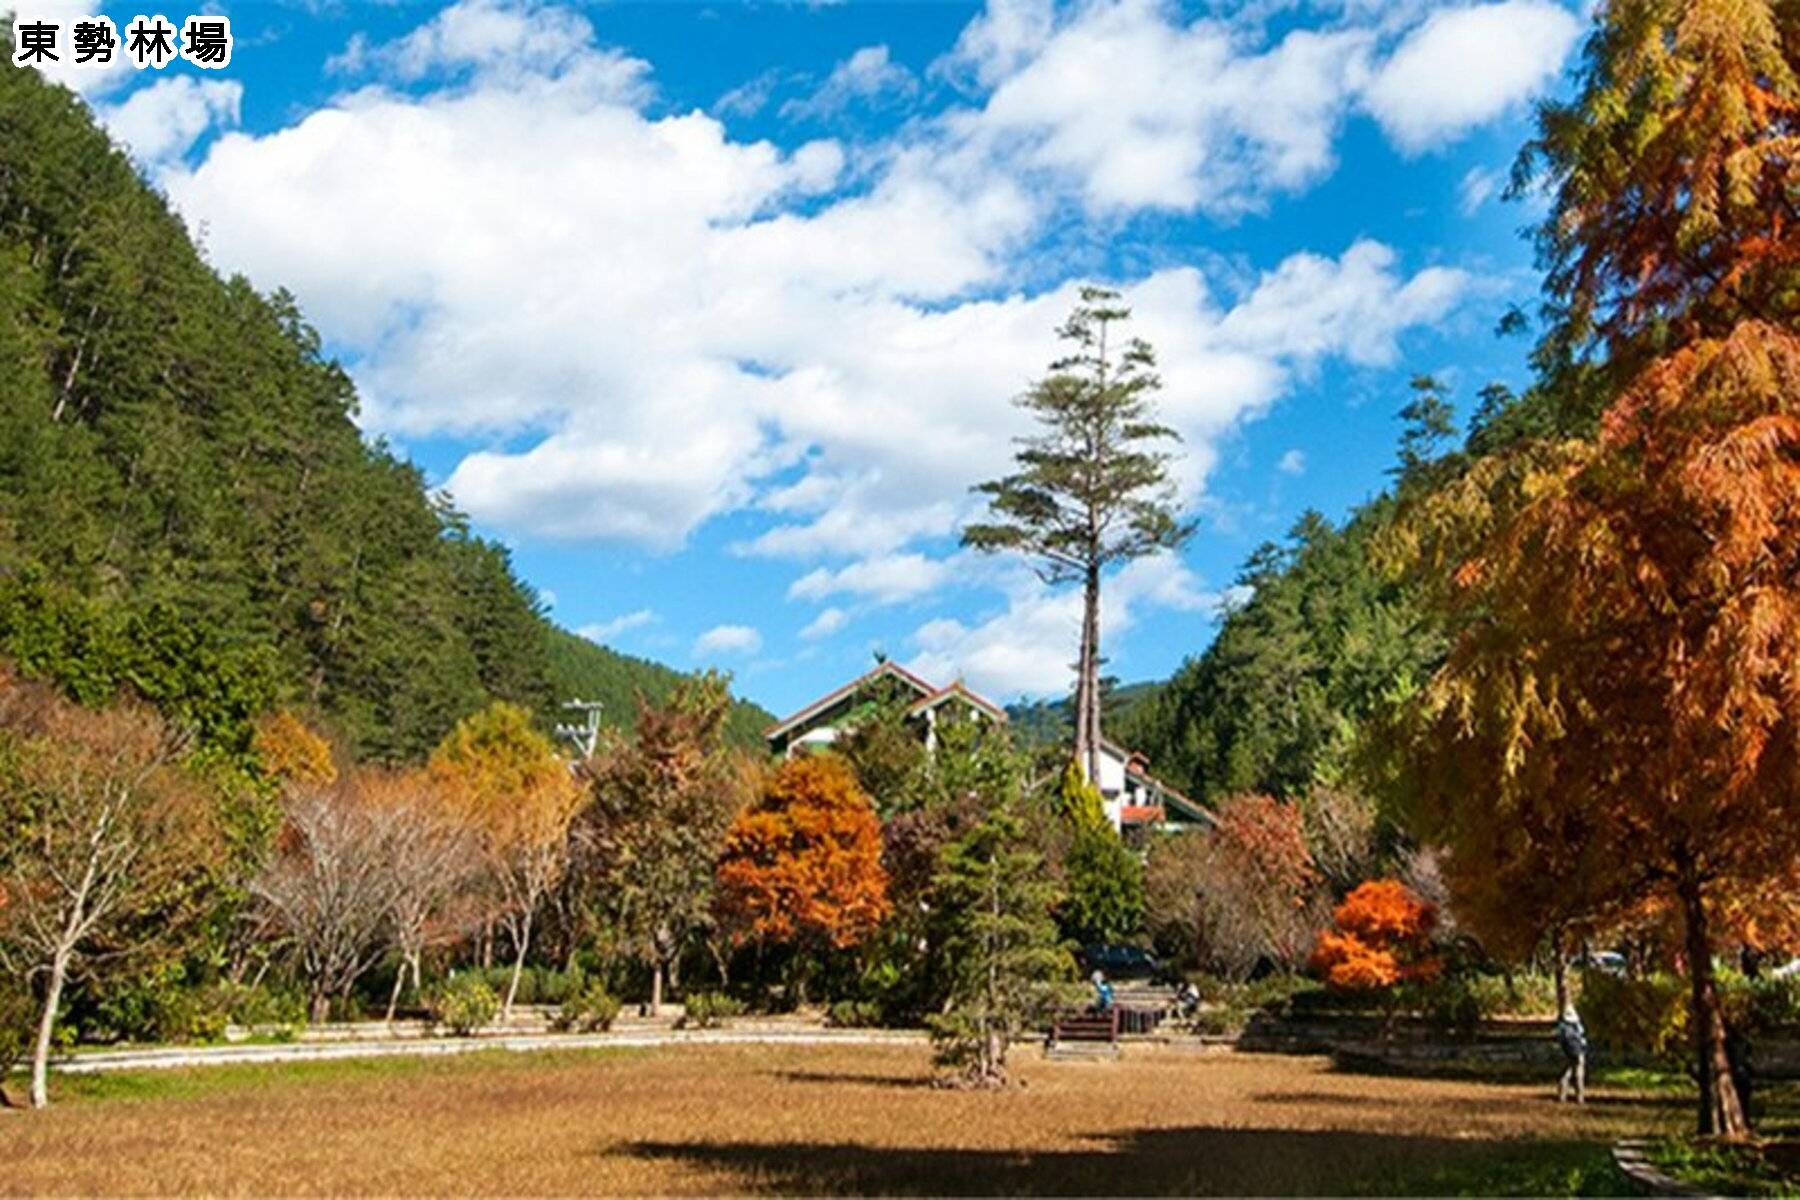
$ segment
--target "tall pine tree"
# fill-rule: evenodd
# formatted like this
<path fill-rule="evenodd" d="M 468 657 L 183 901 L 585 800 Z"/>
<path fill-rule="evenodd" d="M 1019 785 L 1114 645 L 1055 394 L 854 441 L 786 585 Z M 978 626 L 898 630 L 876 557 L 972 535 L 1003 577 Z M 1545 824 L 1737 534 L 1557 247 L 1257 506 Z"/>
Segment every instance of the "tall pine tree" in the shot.
<path fill-rule="evenodd" d="M 1152 398 L 1161 385 L 1151 347 L 1139 338 L 1120 339 L 1118 327 L 1131 316 L 1116 292 L 1084 286 L 1080 303 L 1057 334 L 1071 349 L 1016 402 L 1037 420 L 1043 431 L 1020 442 L 1017 473 L 977 486 L 989 499 L 993 522 L 968 525 L 963 532 L 963 544 L 984 551 L 1013 551 L 1035 560 L 1040 576 L 1050 583 L 1080 582 L 1084 601 L 1075 698 L 1075 756 L 1090 779 L 1097 779 L 1101 735 L 1100 690 L 1100 610 L 1102 574 L 1109 565 L 1180 547 L 1194 527 L 1179 520 L 1169 469 L 1171 454 L 1161 446 L 1180 440 L 1175 430 L 1157 423 Z"/>

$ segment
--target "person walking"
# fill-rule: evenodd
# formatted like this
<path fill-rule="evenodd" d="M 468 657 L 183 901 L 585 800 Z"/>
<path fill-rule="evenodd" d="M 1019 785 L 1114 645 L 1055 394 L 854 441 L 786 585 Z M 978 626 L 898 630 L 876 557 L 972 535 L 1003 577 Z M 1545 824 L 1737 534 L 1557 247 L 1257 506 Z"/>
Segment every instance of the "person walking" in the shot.
<path fill-rule="evenodd" d="M 1587 1039 L 1581 1019 L 1572 1002 L 1566 1005 L 1556 1025 L 1556 1037 L 1565 1061 L 1565 1068 L 1559 1081 L 1558 1094 L 1559 1103 L 1566 1102 L 1572 1087 L 1577 1104 L 1585 1104 L 1585 1076 Z"/>

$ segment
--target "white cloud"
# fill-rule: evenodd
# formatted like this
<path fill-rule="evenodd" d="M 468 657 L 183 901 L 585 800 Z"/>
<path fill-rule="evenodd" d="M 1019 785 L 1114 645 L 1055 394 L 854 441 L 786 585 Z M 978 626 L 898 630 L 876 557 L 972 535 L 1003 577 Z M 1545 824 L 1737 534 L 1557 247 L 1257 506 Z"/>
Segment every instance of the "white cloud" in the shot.
<path fill-rule="evenodd" d="M 1401 150 L 1415 154 L 1433 148 L 1494 117 L 1540 91 L 1553 79 L 1581 33 L 1581 23 L 1571 12 L 1550 0 L 1501 0 L 1497 3 L 1440 9 L 1405 38 L 1364 90 L 1364 103 Z"/>
<path fill-rule="evenodd" d="M 1306 458 L 1303 452 L 1295 447 L 1284 452 L 1277 465 L 1277 469 L 1282 473 L 1294 476 L 1303 475 L 1306 469 Z"/>
<path fill-rule="evenodd" d="M 184 156 L 200 136 L 213 126 L 230 127 L 238 125 L 244 85 L 234 80 L 197 80 L 190 76 L 174 76 L 137 89 L 117 105 L 100 107 L 97 113 L 112 135 L 121 142 L 138 162 L 151 169 Z"/>
<path fill-rule="evenodd" d="M 1404 280 L 1394 273 L 1398 255 L 1385 244 L 1361 239 L 1336 260 L 1309 253 L 1291 255 L 1272 273 L 1263 277 L 1244 301 L 1226 315 L 1219 328 L 1227 342 L 1305 362 L 1327 355 L 1340 355 L 1359 365 L 1385 365 L 1397 358 L 1397 333 L 1445 314 L 1471 281 L 1460 269 L 1429 267 Z"/>
<path fill-rule="evenodd" d="M 849 621 L 848 615 L 843 609 L 832 607 L 823 610 L 800 631 L 800 637 L 806 640 L 816 640 L 830 636 L 843 629 Z"/>
<path fill-rule="evenodd" d="M 1500 172 L 1480 167 L 1473 167 L 1463 176 L 1458 189 L 1459 207 L 1464 215 L 1472 215 L 1496 193 L 1500 184 Z"/>
<path fill-rule="evenodd" d="M 809 96 L 782 104 L 780 116 L 796 120 L 825 120 L 855 105 L 878 105 L 911 96 L 918 90 L 917 80 L 905 67 L 891 61 L 889 49 L 884 45 L 862 47 L 835 66 L 824 82 Z"/>
<path fill-rule="evenodd" d="M 930 67 L 930 74 L 953 81 L 990 87 L 1022 68 L 1049 41 L 1055 22 L 1054 0 L 990 0 L 983 11 L 964 28 L 954 48 Z"/>
<path fill-rule="evenodd" d="M 777 68 L 771 68 L 722 94 L 712 107 L 713 112 L 726 116 L 749 117 L 760 111 L 768 102 L 776 87 L 782 83 L 787 73 Z"/>
<path fill-rule="evenodd" d="M 594 642 L 603 644 L 630 630 L 646 626 L 656 621 L 656 615 L 651 609 L 639 609 L 602 622 L 582 625 L 575 630 L 577 635 Z"/>
<path fill-rule="evenodd" d="M 594 29 L 580 12 L 535 0 L 507 3 L 502 0 L 463 0 L 444 9 L 408 35 L 383 44 L 372 44 L 360 33 L 353 35 L 344 51 L 326 61 L 326 71 L 351 75 L 372 71 L 409 83 L 442 72 L 472 71 L 516 76 L 555 73 L 576 64 L 589 70 L 613 67 L 623 81 L 636 79 L 644 64 L 621 56 L 593 56 L 589 51 Z"/>
<path fill-rule="evenodd" d="M 916 553 L 888 555 L 856 562 L 835 571 L 821 567 L 795 581 L 787 591 L 790 598 L 817 600 L 839 594 L 849 594 L 883 604 L 897 603 L 933 591 L 948 578 L 950 569 L 947 563 Z"/>
<path fill-rule="evenodd" d="M 951 533 L 978 508 L 967 485 L 1003 472 L 1026 419 L 1007 402 L 1058 350 L 1051 333 L 1075 299 L 1073 283 L 1027 290 L 1037 238 L 1078 204 L 1109 212 L 1195 206 L 1231 213 L 1330 169 L 1331 140 L 1374 34 L 1293 32 L 1263 51 L 1218 22 L 1180 26 L 1151 4 L 1087 5 L 1046 26 L 1031 5 L 995 4 L 965 48 L 993 95 L 872 146 L 817 141 L 791 151 L 736 139 L 706 113 L 649 111 L 646 64 L 595 45 L 586 19 L 559 9 L 466 0 L 401 40 L 358 50 L 357 70 L 456 79 L 405 93 L 367 85 L 273 133 L 222 135 L 199 166 L 167 171 L 163 184 L 185 217 L 209 225 L 212 258 L 268 287 L 289 286 L 352 366 L 370 431 L 473 442 L 447 483 L 467 512 L 510 535 L 613 540 L 670 550 L 706 521 L 736 511 L 767 518 L 738 548 L 747 553 L 834 562 L 829 580 Z M 1222 436 L 1271 405 L 1323 357 L 1387 364 L 1405 330 L 1443 318 L 1471 282 L 1458 270 L 1404 271 L 1392 249 L 1364 240 L 1341 253 L 1290 256 L 1234 300 L 1197 268 L 1174 266 L 1120 281 L 1163 362 L 1163 415 L 1186 436 L 1181 495 L 1197 500 Z M 504 31 L 496 49 L 469 33 L 486 23 Z M 548 46 L 546 67 L 522 49 Z"/>
<path fill-rule="evenodd" d="M 1082 597 L 1079 588 L 1050 589 L 1027 570 L 1012 571 L 1006 584 L 1007 608 L 975 626 L 944 617 L 922 624 L 911 637 L 919 652 L 906 664 L 927 678 L 939 680 L 961 678 L 996 697 L 1041 696 L 1064 693 L 1073 685 L 1073 664 L 1078 652 Z M 1145 610 L 1158 609 L 1212 616 L 1220 609 L 1221 596 L 1202 590 L 1198 579 L 1176 556 L 1165 554 L 1135 561 L 1110 575 L 1102 588 L 1102 652 L 1140 619 Z"/>
<path fill-rule="evenodd" d="M 694 643 L 693 652 L 696 657 L 723 655 L 750 654 L 760 649 L 762 642 L 761 634 L 755 628 L 743 625 L 726 624 L 717 626 L 700 635 Z"/>
<path fill-rule="evenodd" d="M 1021 29 L 977 53 L 995 87 L 982 108 L 956 122 L 971 149 L 1027 169 L 1057 174 L 1076 190 L 1089 210 L 1105 214 L 1145 208 L 1233 214 L 1260 207 L 1270 194 L 1300 189 L 1324 176 L 1335 163 L 1332 140 L 1367 69 L 1373 37 L 1363 30 L 1293 31 L 1265 51 L 1246 51 L 1238 32 L 1223 22 L 1203 19 L 1181 26 L 1150 0 L 1084 6 L 1025 58 L 1021 50 L 1037 28 L 1032 18 L 1011 18 Z M 1019 64 L 1001 78 L 1003 61 Z"/>

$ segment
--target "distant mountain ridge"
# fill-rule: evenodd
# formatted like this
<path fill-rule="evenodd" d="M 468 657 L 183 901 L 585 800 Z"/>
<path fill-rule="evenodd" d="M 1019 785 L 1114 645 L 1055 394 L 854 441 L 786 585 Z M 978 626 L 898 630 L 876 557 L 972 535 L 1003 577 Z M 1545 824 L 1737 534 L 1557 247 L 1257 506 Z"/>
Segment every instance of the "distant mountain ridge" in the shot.
<path fill-rule="evenodd" d="M 1006 707 L 1015 738 L 1023 745 L 1034 747 L 1073 739 L 1072 697 L 1064 697 L 1059 699 L 1017 703 Z M 1134 683 L 1114 686 L 1104 692 L 1102 702 L 1102 715 L 1106 737 L 1128 748 L 1136 749 L 1135 738 L 1139 718 L 1167 681 L 1140 681 Z"/>
<path fill-rule="evenodd" d="M 202 258 L 182 222 L 69 91 L 9 62 L 0 63 L 0 408 L 0 656 L 94 704 L 131 691 L 192 726 L 226 754 L 247 753 L 251 720 L 275 704 L 315 716 L 362 758 L 396 763 L 422 757 L 459 718 L 497 699 L 530 706 L 548 724 L 573 694 L 604 700 L 609 722 L 629 721 L 636 696 L 666 697 L 677 672 L 587 643 L 551 625 L 503 545 L 476 535 L 445 494 L 431 492 L 420 470 L 359 430 L 355 387 L 287 293 L 260 294 L 244 277 L 223 278 Z M 768 714 L 741 703 L 731 718 L 734 738 L 749 743 Z"/>

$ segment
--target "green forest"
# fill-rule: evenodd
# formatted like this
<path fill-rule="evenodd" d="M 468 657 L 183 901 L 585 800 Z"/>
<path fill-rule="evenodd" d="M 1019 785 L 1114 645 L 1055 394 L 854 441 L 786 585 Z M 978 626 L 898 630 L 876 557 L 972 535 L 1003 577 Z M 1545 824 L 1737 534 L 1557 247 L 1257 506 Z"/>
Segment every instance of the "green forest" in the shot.
<path fill-rule="evenodd" d="M 196 727 L 228 754 L 245 750 L 252 715 L 282 704 L 317 714 L 356 758 L 392 762 L 419 759 L 459 719 L 497 699 L 525 705 L 548 722 L 562 700 L 601 699 L 608 724 L 629 725 L 638 693 L 661 701 L 679 677 L 671 670 L 595 646 L 550 624 L 534 591 L 514 573 L 506 547 L 475 534 L 447 495 L 432 492 L 418 468 L 358 432 L 356 390 L 287 293 L 261 294 L 241 277 L 222 280 L 195 248 L 185 228 L 70 93 L 11 66 L 0 72 L 0 360 L 42 367 L 0 374 L 0 651 L 28 673 L 53 680 L 88 704 L 131 690 Z M 760 708 L 736 705 L 730 734 L 749 745 L 768 717 Z"/>
<path fill-rule="evenodd" d="M 1232 794 L 1257 793 L 1298 800 L 1316 786 L 1340 788 L 1365 780 L 1381 717 L 1421 688 L 1443 660 L 1450 643 L 1446 616 L 1420 603 L 1400 555 L 1388 551 L 1409 505 L 1468 476 L 1531 437 L 1586 437 L 1598 420 L 1581 387 L 1539 385 L 1521 396 L 1496 383 L 1480 389 L 1472 416 L 1459 427 L 1452 398 L 1438 380 L 1421 375 L 1397 409 L 1398 443 L 1389 486 L 1337 523 L 1311 510 L 1301 516 L 1281 542 L 1265 543 L 1248 558 L 1235 582 L 1240 601 L 1227 607 L 1214 640 L 1160 685 L 1125 690 L 1125 703 L 1107 715 L 1115 735 L 1149 756 L 1157 772 L 1195 797 L 1215 802 Z M 1524 318 L 1514 314 L 1507 329 L 1522 333 Z"/>

